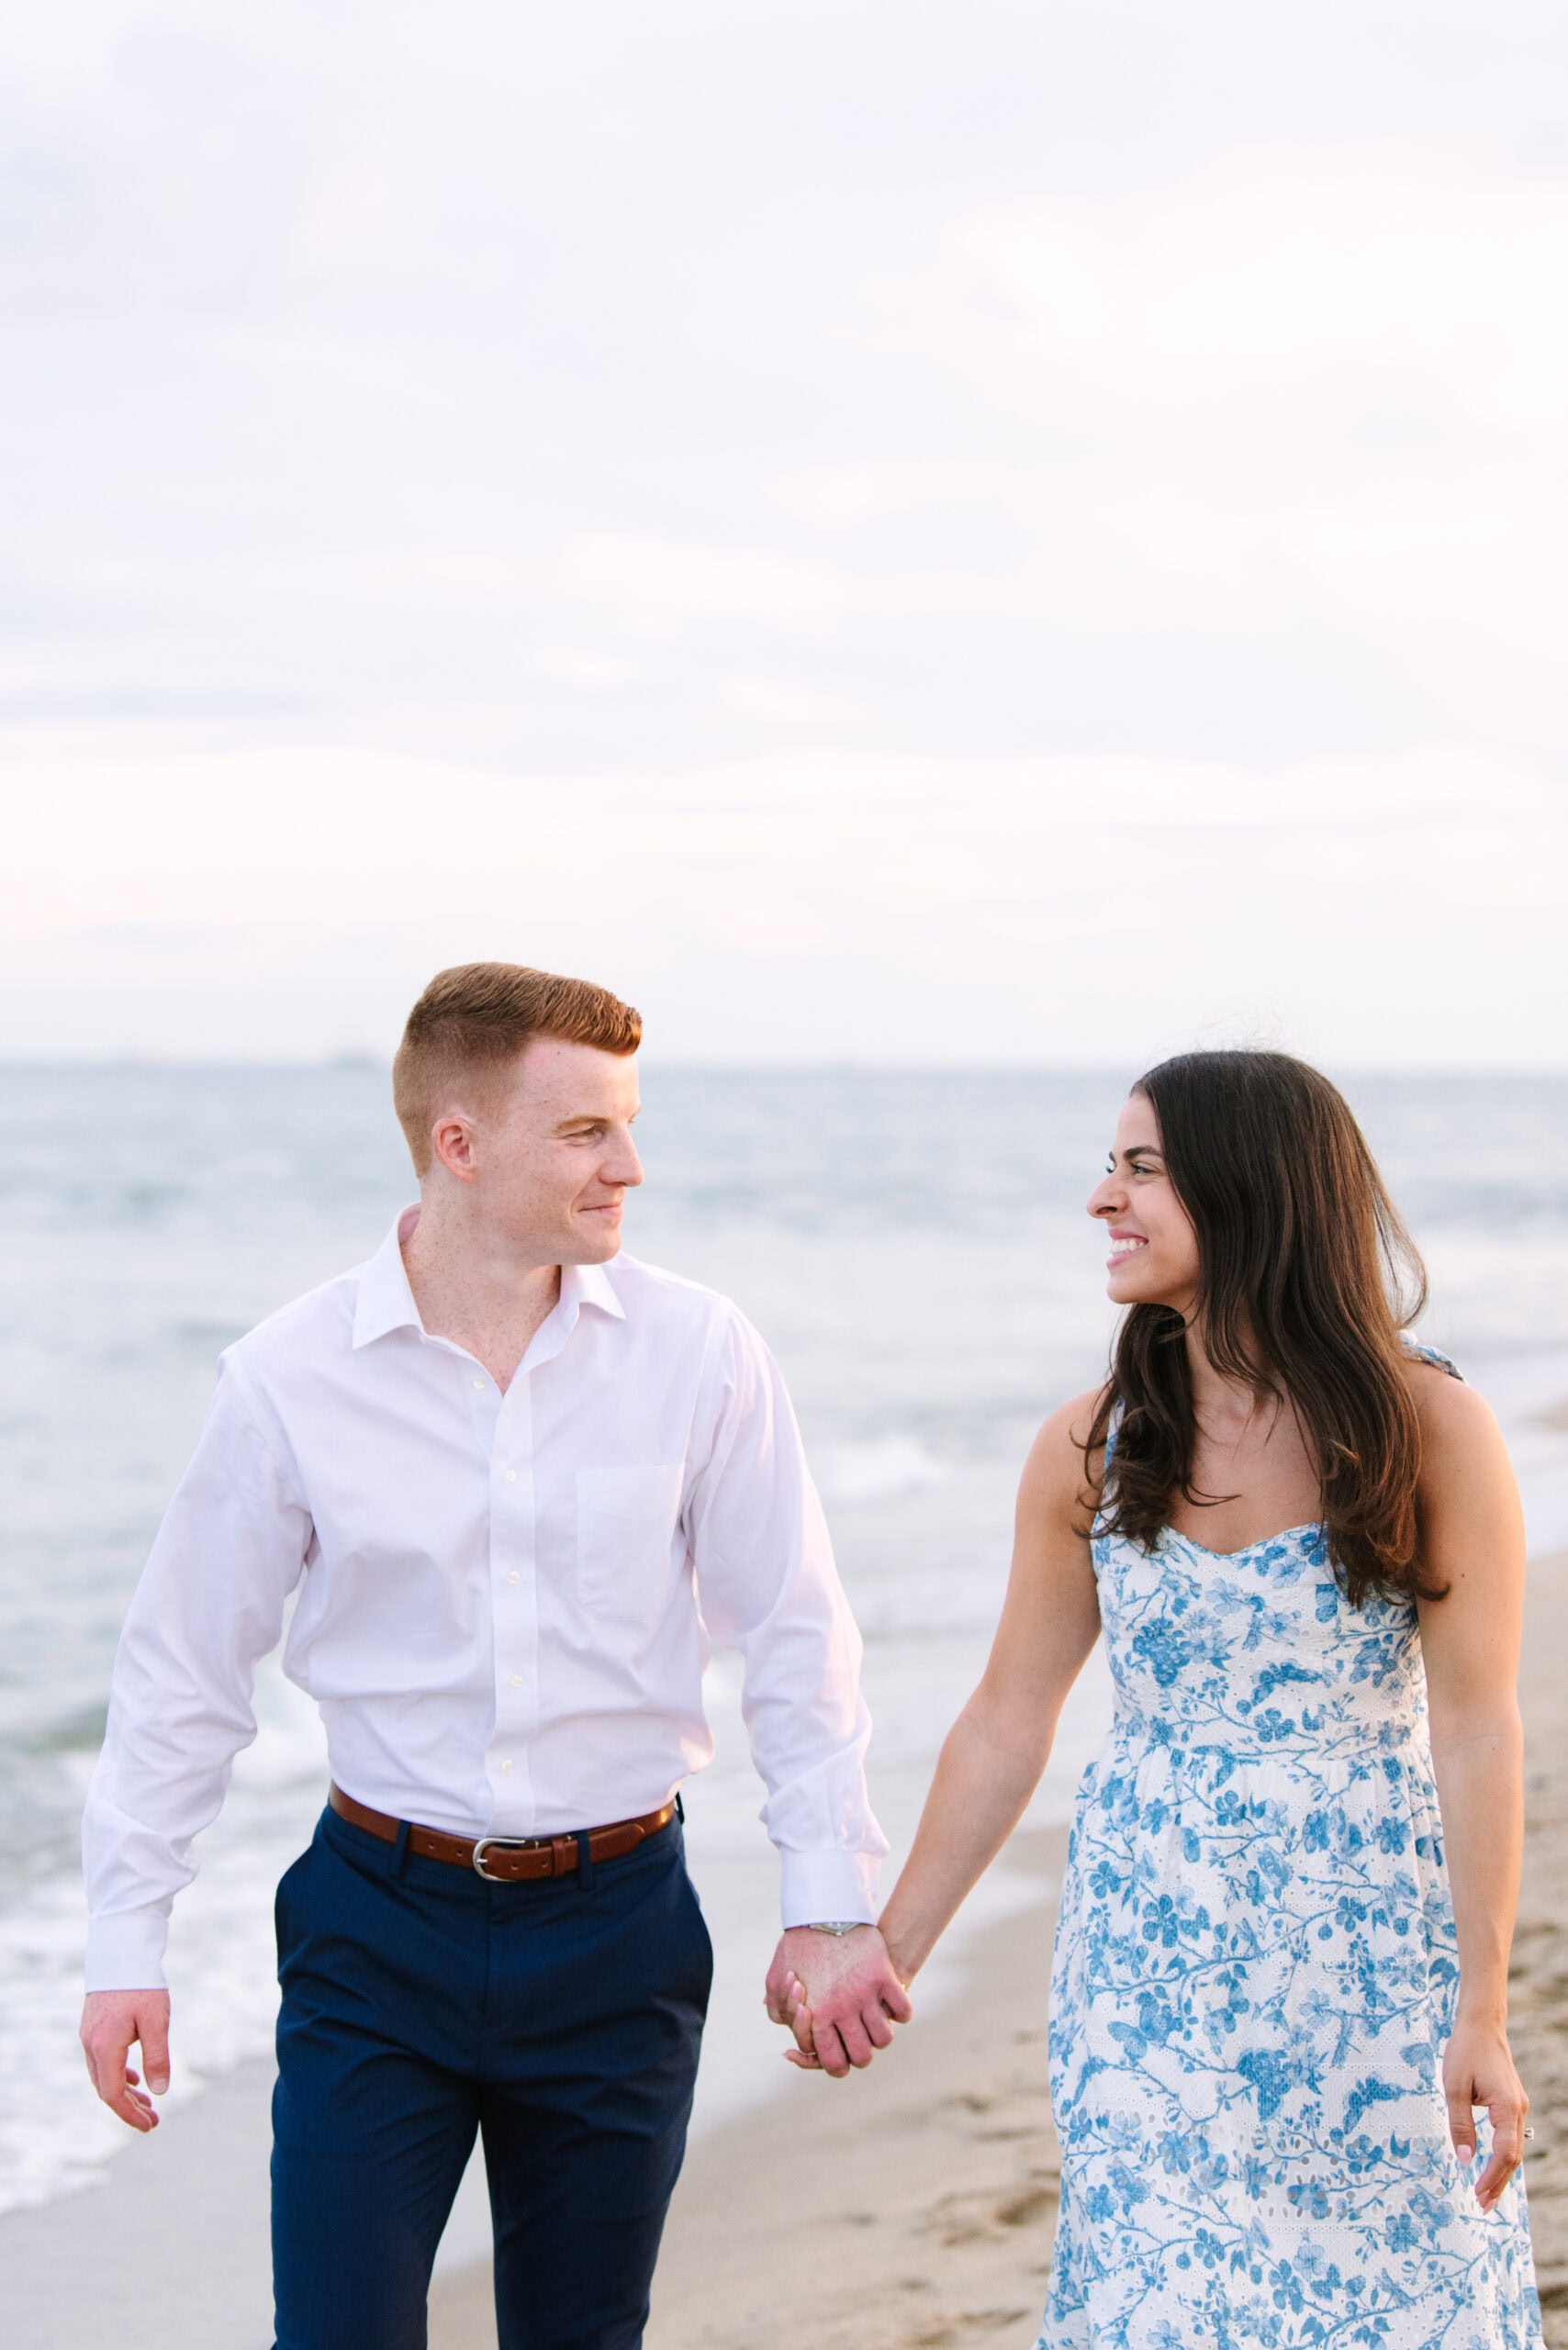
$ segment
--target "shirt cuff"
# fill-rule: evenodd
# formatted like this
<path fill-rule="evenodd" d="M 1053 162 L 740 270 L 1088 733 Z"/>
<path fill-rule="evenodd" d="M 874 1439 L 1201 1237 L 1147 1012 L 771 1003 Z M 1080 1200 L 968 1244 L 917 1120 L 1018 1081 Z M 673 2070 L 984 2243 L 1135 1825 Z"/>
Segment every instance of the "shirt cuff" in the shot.
<path fill-rule="evenodd" d="M 781 1909 L 783 1928 L 823 1922 L 875 1922 L 880 1868 L 879 1855 L 836 1850 L 809 1852 L 782 1847 Z"/>
<path fill-rule="evenodd" d="M 86 1992 L 163 1988 L 166 1985 L 162 1963 L 168 1930 L 168 1918 L 161 1908 L 94 1918 L 89 1921 L 85 1963 Z"/>

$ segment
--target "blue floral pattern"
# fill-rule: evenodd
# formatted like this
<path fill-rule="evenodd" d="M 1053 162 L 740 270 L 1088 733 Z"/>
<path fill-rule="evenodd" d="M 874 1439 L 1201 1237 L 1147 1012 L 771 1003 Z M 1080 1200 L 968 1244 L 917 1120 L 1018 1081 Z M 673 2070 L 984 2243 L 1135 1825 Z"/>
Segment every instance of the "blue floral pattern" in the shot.
<path fill-rule="evenodd" d="M 1517 2174 L 1490 2216 L 1476 2206 L 1469 2172 L 1451 2151 L 1439 2073 L 1458 1985 L 1457 1946 L 1432 1771 L 1416 1610 L 1374 1597 L 1353 1610 L 1341 1595 L 1316 1526 L 1222 1556 L 1168 1528 L 1151 1550 L 1098 1534 L 1092 1552 L 1115 1696 L 1114 1728 L 1081 1785 L 1060 1909 L 1051 1997 L 1051 2087 L 1064 2164 L 1057 2245 L 1039 2350 L 1533 2350 L 1541 2339 L 1522 2177 Z"/>

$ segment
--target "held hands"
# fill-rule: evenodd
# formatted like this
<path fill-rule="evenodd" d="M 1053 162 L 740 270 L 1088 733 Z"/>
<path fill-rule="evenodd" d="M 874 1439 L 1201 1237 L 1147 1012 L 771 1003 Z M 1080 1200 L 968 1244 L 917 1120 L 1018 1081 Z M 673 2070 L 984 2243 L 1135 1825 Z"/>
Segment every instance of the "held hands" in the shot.
<path fill-rule="evenodd" d="M 1473 2161 L 1478 2139 L 1472 2109 L 1484 2106 L 1491 2119 L 1493 2138 L 1491 2154 L 1474 2188 L 1483 2211 L 1491 2212 L 1523 2157 L 1526 2117 L 1529 2102 L 1514 2065 L 1505 2028 L 1499 2023 L 1470 2022 L 1462 2014 L 1446 2046 L 1442 2079 L 1451 2140 L 1462 2163 Z"/>
<path fill-rule="evenodd" d="M 767 1976 L 765 1999 L 768 2018 L 793 2031 L 797 2046 L 786 2052 L 788 2061 L 805 2070 L 820 2070 L 838 2078 L 869 2065 L 876 2051 L 891 2044 L 894 2024 L 910 2021 L 913 2009 L 878 1928 L 865 1924 L 840 1937 L 809 1926 L 788 1929 L 780 1941 Z"/>
<path fill-rule="evenodd" d="M 147 2092 L 160 2096 L 169 2088 L 169 2044 L 170 1998 L 165 1989 L 143 1989 L 90 1992 L 85 1998 L 79 2033 L 93 2085 L 99 2098 L 129 2127 L 147 2133 L 158 2126 L 159 2117 Z M 129 2049 L 140 2042 L 147 2089 L 140 2088 L 139 2074 L 128 2066 Z"/>

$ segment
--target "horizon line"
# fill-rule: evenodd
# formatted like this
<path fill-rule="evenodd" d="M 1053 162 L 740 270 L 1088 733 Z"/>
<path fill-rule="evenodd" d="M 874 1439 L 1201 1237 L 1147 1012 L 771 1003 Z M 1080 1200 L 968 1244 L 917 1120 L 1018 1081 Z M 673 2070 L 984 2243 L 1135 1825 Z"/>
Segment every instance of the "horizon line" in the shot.
<path fill-rule="evenodd" d="M 734 1058 L 660 1057 L 639 1053 L 640 1064 L 650 1072 L 721 1076 L 875 1075 L 879 1076 L 1036 1076 L 1126 1079 L 1129 1060 L 898 1059 L 864 1056 L 744 1060 Z M 391 1073 L 392 1056 L 361 1047 L 314 1054 L 182 1054 L 128 1051 L 110 1052 L 0 1053 L 0 1074 L 146 1070 L 151 1072 L 328 1071 Z M 1355 1061 L 1325 1057 L 1322 1065 L 1349 1076 L 1471 1081 L 1502 1079 L 1568 1080 L 1568 1060 L 1475 1063 Z"/>

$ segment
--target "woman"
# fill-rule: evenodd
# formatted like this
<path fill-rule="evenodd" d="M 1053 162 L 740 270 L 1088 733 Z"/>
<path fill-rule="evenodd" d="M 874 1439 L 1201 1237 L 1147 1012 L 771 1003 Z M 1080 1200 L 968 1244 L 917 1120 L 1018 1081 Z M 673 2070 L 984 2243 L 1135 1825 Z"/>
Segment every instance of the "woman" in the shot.
<path fill-rule="evenodd" d="M 1322 1075 L 1281 1054 L 1224 1051 L 1168 1060 L 1137 1084 L 1089 1212 L 1109 1226 L 1111 1298 L 1126 1308 L 1107 1385 L 1069 1403 L 1044 1425 L 1022 1478 L 1013 1578 L 988 1671 L 946 1742 L 912 1855 L 880 1921 L 897 1970 L 908 1981 L 1020 1816 L 1046 1762 L 1063 1699 L 1103 1628 L 1115 1685 L 1115 1727 L 1081 1786 L 1059 1919 L 1051 2000 L 1051 2088 L 1063 2159 L 1059 2228 L 1040 2350 L 1369 2344 L 1385 2350 L 1511 2350 L 1540 2341 L 1520 2165 L 1527 2105 L 1506 2036 L 1506 1984 L 1521 1842 L 1521 1739 L 1515 1693 L 1523 1580 L 1521 1511 L 1496 1424 L 1446 1361 L 1400 1337 L 1425 1299 L 1421 1268 L 1347 1104 Z"/>

